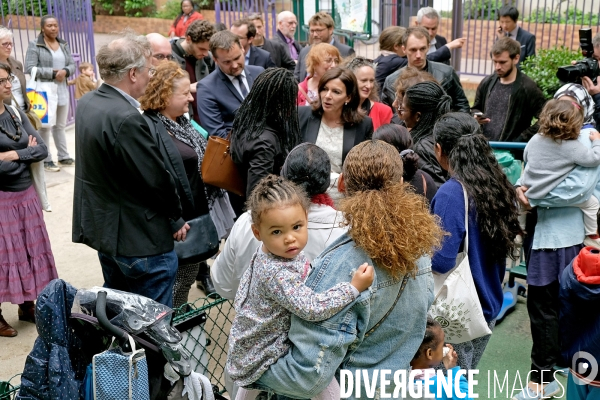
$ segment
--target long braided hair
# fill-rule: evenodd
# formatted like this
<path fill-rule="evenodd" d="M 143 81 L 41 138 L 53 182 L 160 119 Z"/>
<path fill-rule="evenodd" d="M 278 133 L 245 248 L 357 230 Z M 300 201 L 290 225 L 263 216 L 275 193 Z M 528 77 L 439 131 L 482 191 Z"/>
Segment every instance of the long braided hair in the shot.
<path fill-rule="evenodd" d="M 414 85 L 407 90 L 404 97 L 409 108 L 415 113 L 420 112 L 420 118 L 416 125 L 411 129 L 411 135 L 415 143 L 432 133 L 435 124 L 439 117 L 449 112 L 452 100 L 450 96 L 446 94 L 441 86 L 436 82 L 422 82 Z"/>
<path fill-rule="evenodd" d="M 515 191 L 500 167 L 487 140 L 483 135 L 479 124 L 468 113 L 453 112 L 442 116 L 435 125 L 433 131 L 435 142 L 441 146 L 442 154 L 447 156 L 449 165 L 452 171 L 452 176 L 463 184 L 477 212 L 477 221 L 488 261 L 495 263 L 502 263 L 507 256 L 514 258 L 516 247 L 514 240 L 517 234 L 521 233 L 518 217 L 517 199 Z"/>
<path fill-rule="evenodd" d="M 298 89 L 293 73 L 283 68 L 269 68 L 261 73 L 254 82 L 248 95 L 242 103 L 234 119 L 231 138 L 232 144 L 236 141 L 254 140 L 262 133 L 267 126 L 276 131 L 281 146 L 285 155 L 301 141 L 296 102 Z"/>

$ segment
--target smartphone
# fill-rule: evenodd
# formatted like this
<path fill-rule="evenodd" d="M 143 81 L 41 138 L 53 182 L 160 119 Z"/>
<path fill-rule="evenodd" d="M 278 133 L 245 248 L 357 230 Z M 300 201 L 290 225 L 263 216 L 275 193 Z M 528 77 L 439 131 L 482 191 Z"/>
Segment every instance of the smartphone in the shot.
<path fill-rule="evenodd" d="M 487 115 L 483 113 L 478 111 L 479 112 L 474 112 L 473 115 L 476 116 L 481 119 L 487 119 L 488 117 Z"/>

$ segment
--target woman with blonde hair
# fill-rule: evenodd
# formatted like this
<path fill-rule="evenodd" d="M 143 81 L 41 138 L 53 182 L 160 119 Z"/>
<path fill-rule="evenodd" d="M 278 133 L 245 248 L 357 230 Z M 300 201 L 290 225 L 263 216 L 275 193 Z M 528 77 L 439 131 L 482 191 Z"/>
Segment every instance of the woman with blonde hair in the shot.
<path fill-rule="evenodd" d="M 312 46 L 306 57 L 307 76 L 304 81 L 299 84 L 297 104 L 302 106 L 306 105 L 310 105 L 319 99 L 318 89 L 320 78 L 329 70 L 338 66 L 341 62 L 342 57 L 338 49 L 332 45 L 324 43 L 320 43 Z"/>
<path fill-rule="evenodd" d="M 347 279 L 360 264 L 366 262 L 375 267 L 375 277 L 370 290 L 362 292 L 357 300 L 329 319 L 322 322 L 308 322 L 292 316 L 289 334 L 291 350 L 269 368 L 252 387 L 295 398 L 312 398 L 323 391 L 340 369 L 348 370 L 353 376 L 358 369 L 366 370 L 370 377 L 374 370 L 407 370 L 413 356 L 420 346 L 425 332 L 428 309 L 433 301 L 433 286 L 430 257 L 434 249 L 439 247 L 443 233 L 435 217 L 430 214 L 424 199 L 407 188 L 402 181 L 402 160 L 396 149 L 383 141 L 371 140 L 356 145 L 348 154 L 343 171 L 346 198 L 339 204 L 349 230 L 327 248 L 313 263 L 313 270 L 305 284 L 316 292 L 322 292 Z M 373 390 L 378 390 L 378 379 Z"/>
<path fill-rule="evenodd" d="M 164 156 L 167 168 L 177 182 L 184 220 L 188 221 L 206 214 L 210 214 L 220 239 L 224 237 L 233 225 L 235 217 L 226 192 L 218 188 L 203 183 L 200 168 L 206 149 L 206 140 L 192 125 L 184 115 L 187 111 L 189 102 L 193 99 L 189 89 L 190 84 L 189 75 L 174 62 L 163 62 L 158 66 L 146 89 L 144 96 L 139 100 L 148 123 L 156 134 L 160 149 Z M 210 277 L 208 267 L 204 259 L 186 259 L 185 262 L 180 262 L 175 282 L 172 307 L 177 308 L 187 301 L 189 289 L 198 274 L 200 287 L 207 295 L 215 291 Z"/>

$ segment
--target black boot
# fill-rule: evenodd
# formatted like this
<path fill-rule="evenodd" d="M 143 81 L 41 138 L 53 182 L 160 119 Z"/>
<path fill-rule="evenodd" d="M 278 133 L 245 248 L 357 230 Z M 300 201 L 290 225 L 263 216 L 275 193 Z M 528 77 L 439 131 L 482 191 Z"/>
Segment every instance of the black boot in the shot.
<path fill-rule="evenodd" d="M 206 294 L 207 296 L 213 293 L 216 293 L 212 280 L 210 276 L 209 267 L 205 261 L 200 263 L 199 271 L 196 277 L 196 286 Z"/>

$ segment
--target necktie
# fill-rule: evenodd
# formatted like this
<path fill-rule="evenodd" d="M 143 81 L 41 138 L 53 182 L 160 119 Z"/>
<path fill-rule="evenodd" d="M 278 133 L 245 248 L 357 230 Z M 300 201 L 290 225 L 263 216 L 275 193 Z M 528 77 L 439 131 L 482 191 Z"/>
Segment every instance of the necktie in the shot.
<path fill-rule="evenodd" d="M 237 76 L 236 77 L 236 78 L 238 81 L 240 88 L 241 93 L 243 98 L 247 97 L 248 93 L 248 92 L 244 83 L 242 75 L 241 74 Z"/>

